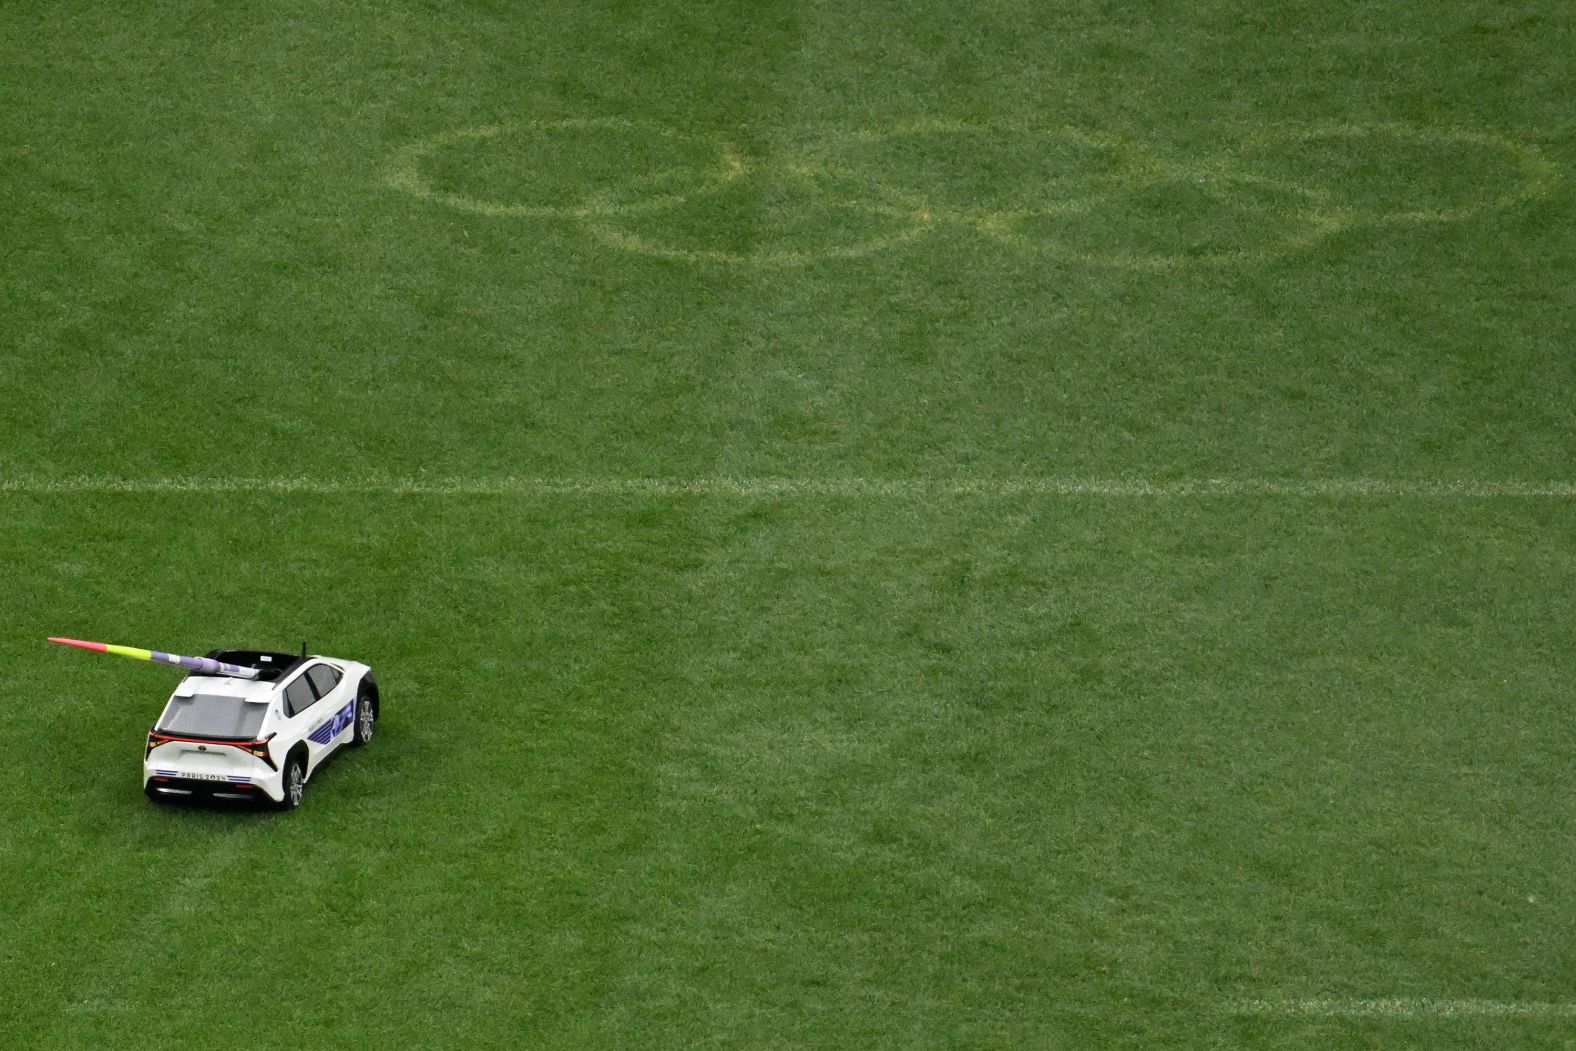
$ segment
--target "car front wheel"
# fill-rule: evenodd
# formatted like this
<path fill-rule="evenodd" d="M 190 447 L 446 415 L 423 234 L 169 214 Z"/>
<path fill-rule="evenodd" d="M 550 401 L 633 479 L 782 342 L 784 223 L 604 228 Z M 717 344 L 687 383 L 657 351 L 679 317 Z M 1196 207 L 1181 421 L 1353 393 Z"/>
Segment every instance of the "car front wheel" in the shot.
<path fill-rule="evenodd" d="M 376 708 L 370 695 L 363 693 L 357 697 L 352 745 L 361 746 L 369 743 L 374 734 L 376 719 Z"/>

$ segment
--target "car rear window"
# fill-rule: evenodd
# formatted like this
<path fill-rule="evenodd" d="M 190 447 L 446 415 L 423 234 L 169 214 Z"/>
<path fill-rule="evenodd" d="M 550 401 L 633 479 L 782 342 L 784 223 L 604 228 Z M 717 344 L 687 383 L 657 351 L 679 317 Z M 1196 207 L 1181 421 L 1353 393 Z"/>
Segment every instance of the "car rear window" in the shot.
<path fill-rule="evenodd" d="M 301 675 L 285 688 L 285 702 L 287 713 L 292 717 L 298 715 L 314 704 L 317 699 L 314 695 L 305 675 Z"/>
<path fill-rule="evenodd" d="M 185 735 L 255 739 L 267 709 L 267 704 L 246 702 L 236 697 L 197 694 L 188 698 L 172 698 L 161 719 L 158 729 L 165 732 Z"/>

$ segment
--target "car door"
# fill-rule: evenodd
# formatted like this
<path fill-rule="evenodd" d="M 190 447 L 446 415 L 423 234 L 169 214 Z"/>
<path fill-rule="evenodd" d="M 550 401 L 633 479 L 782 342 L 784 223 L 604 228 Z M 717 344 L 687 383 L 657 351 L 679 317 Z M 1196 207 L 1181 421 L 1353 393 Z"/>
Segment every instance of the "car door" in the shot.
<path fill-rule="evenodd" d="M 349 740 L 355 717 L 355 699 L 341 670 L 325 662 L 319 662 L 308 667 L 303 673 L 318 701 L 311 710 L 312 717 L 307 739 L 314 756 L 313 762 Z"/>
<path fill-rule="evenodd" d="M 292 744 L 297 741 L 305 743 L 308 750 L 308 770 L 314 769 L 323 751 L 322 747 L 310 739 L 313 731 L 328 710 L 326 704 L 321 706 L 304 669 L 285 685 L 282 695 L 282 710 L 287 722 L 287 732 L 280 736 L 287 736 Z"/>

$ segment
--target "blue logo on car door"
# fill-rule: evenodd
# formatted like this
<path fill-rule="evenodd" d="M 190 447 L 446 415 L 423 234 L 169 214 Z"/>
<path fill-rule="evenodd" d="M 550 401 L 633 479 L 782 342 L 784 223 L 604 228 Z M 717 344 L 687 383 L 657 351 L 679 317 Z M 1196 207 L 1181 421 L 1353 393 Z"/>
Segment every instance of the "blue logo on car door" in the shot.
<path fill-rule="evenodd" d="M 327 721 L 312 732 L 309 736 L 309 740 L 321 745 L 326 745 L 353 722 L 356 702 L 352 700 Z"/>

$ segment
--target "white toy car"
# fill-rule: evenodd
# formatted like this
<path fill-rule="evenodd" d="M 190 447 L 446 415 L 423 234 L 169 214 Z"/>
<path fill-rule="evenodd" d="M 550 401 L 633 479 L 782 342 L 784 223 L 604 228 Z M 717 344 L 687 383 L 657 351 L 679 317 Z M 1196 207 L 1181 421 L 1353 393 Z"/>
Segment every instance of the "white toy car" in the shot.
<path fill-rule="evenodd" d="M 259 671 L 259 677 L 250 679 L 193 670 L 177 687 L 148 737 L 144 763 L 144 789 L 153 800 L 199 796 L 236 799 L 265 797 L 281 809 L 299 807 L 306 783 L 328 756 L 344 745 L 363 745 L 371 740 L 379 713 L 379 692 L 371 669 L 362 663 L 319 656 L 303 656 L 257 651 L 212 651 L 206 658 Z"/>
<path fill-rule="evenodd" d="M 189 670 L 148 735 L 143 766 L 143 788 L 151 799 L 162 801 L 197 797 L 267 801 L 285 810 L 300 806 L 305 784 L 328 756 L 344 745 L 363 745 L 371 740 L 380 711 L 379 691 L 371 669 L 363 663 L 320 656 L 260 651 L 212 651 L 202 658 L 51 636 L 51 641 L 91 650 L 180 666 Z"/>

